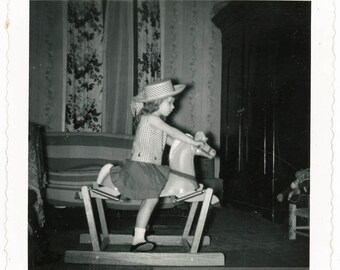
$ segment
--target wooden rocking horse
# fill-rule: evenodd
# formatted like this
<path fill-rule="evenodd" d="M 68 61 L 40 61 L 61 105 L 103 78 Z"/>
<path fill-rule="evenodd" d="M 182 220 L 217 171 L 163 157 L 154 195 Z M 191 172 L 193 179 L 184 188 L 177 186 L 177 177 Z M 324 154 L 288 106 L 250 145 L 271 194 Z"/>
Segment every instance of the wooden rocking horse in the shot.
<path fill-rule="evenodd" d="M 183 201 L 191 203 L 190 209 L 182 235 L 152 235 L 148 236 L 148 240 L 154 242 L 159 246 L 182 246 L 186 252 L 169 253 L 151 252 L 144 253 L 134 252 L 119 252 L 105 251 L 108 245 L 131 245 L 133 235 L 109 234 L 105 217 L 103 204 L 102 200 L 112 200 L 120 202 L 120 192 L 110 183 L 105 183 L 105 177 L 108 173 L 112 165 L 105 165 L 100 172 L 96 183 L 94 183 L 93 187 L 83 186 L 79 195 L 83 199 L 90 233 L 80 235 L 80 243 L 91 243 L 93 251 L 86 251 L 68 250 L 65 254 L 65 263 L 96 264 L 121 265 L 187 266 L 224 266 L 224 253 L 198 253 L 200 246 L 210 245 L 210 238 L 207 236 L 202 236 L 209 208 L 211 204 L 215 204 L 219 202 L 218 198 L 214 195 L 211 188 L 204 189 L 202 184 L 198 184 L 195 179 L 194 158 L 195 155 L 203 156 L 209 158 L 213 158 L 216 154 L 214 150 L 206 143 L 207 139 L 202 132 L 198 132 L 193 139 L 202 141 L 206 144 L 202 148 L 198 148 L 177 140 L 174 141 L 169 154 L 169 158 L 170 172 L 168 181 L 160 196 L 165 199 L 170 203 L 175 203 Z M 95 220 L 91 198 L 95 198 L 100 222 L 101 234 L 98 233 Z M 200 201 L 202 204 L 195 231 L 193 235 L 190 234 Z"/>

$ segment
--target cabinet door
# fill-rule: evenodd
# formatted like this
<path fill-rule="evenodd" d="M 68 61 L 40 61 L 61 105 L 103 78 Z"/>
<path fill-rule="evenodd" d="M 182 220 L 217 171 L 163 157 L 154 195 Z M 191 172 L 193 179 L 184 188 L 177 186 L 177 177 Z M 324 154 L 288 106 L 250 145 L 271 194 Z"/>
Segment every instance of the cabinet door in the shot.
<path fill-rule="evenodd" d="M 226 149 L 227 151 L 225 163 L 226 167 L 226 191 L 230 200 L 242 202 L 262 208 L 271 209 L 272 204 L 273 174 L 273 169 L 275 165 L 275 129 L 274 106 L 275 88 L 274 84 L 275 78 L 275 73 L 273 72 L 272 53 L 276 48 L 274 43 L 266 43 L 257 42 L 244 36 L 240 41 L 239 49 L 235 49 L 230 52 L 228 69 L 229 73 L 229 82 L 226 88 L 228 92 L 225 106 L 222 106 L 227 113 L 227 117 L 221 117 L 227 128 Z"/>
<path fill-rule="evenodd" d="M 310 3 L 293 2 L 239 2 L 227 6 L 225 13 L 219 13 L 215 21 L 222 31 L 223 43 L 221 114 L 221 176 L 225 181 L 225 198 L 231 202 L 235 202 L 261 210 L 264 215 L 273 220 L 284 205 L 278 203 L 275 196 L 288 186 L 294 179 L 296 170 L 309 167 L 310 85 Z"/>
<path fill-rule="evenodd" d="M 243 38 L 242 34 L 231 39 L 226 36 L 223 40 L 223 54 L 222 87 L 223 89 L 221 95 L 221 140 L 220 144 L 221 148 L 221 164 L 225 164 L 221 168 L 221 177 L 225 179 L 233 175 L 238 171 L 239 161 L 239 154 L 238 150 L 239 138 L 239 111 L 243 106 L 242 96 L 240 94 L 243 88 L 243 61 L 242 63 L 243 55 L 243 48 L 238 44 L 242 43 Z"/>

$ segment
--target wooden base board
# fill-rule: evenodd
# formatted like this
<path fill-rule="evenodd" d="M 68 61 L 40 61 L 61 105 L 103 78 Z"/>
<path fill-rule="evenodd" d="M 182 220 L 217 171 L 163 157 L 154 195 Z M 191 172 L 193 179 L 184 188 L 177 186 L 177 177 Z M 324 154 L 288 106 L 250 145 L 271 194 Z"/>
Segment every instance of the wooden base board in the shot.
<path fill-rule="evenodd" d="M 147 237 L 149 241 L 153 242 L 160 246 L 181 246 L 183 245 L 182 240 L 182 236 L 176 235 L 151 235 Z M 133 237 L 132 235 L 114 234 L 109 234 L 109 243 L 111 243 L 115 245 L 129 245 L 132 243 Z M 83 244 L 91 244 L 91 239 L 90 234 L 81 234 L 80 237 L 80 243 Z M 208 236 L 203 236 L 202 239 L 202 245 L 205 246 L 209 246 L 210 244 L 210 237 Z M 192 245 L 193 240 L 193 236 L 189 236 L 188 235 L 187 240 L 190 245 Z M 100 235 L 101 240 L 104 238 L 103 235 Z"/>
<path fill-rule="evenodd" d="M 160 266 L 224 266 L 225 262 L 224 253 L 155 253 L 111 252 L 78 251 L 69 250 L 71 251 L 66 251 L 64 262 L 67 263 L 90 264 L 115 265 L 137 265 Z"/>

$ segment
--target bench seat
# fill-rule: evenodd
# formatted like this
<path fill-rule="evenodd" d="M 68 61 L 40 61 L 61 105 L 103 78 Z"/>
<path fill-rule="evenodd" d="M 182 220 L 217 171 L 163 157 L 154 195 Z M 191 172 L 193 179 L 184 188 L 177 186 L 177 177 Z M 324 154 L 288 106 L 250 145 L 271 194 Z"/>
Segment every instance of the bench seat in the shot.
<path fill-rule="evenodd" d="M 66 206 L 76 207 L 83 206 L 82 200 L 76 199 L 74 194 L 85 185 L 91 185 L 95 182 L 100 169 L 104 165 L 108 163 L 115 165 L 123 165 L 127 159 L 131 158 L 131 152 L 134 136 L 130 135 L 101 133 L 80 133 L 58 132 L 45 132 L 45 141 L 48 173 L 47 177 L 46 200 L 48 204 L 61 207 Z"/>

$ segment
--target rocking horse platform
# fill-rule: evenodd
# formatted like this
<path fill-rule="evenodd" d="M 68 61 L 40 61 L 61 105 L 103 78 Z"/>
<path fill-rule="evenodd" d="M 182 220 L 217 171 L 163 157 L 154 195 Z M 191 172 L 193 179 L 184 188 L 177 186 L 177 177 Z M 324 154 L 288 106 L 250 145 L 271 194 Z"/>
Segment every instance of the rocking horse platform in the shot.
<path fill-rule="evenodd" d="M 189 235 L 195 218 L 201 196 L 197 196 L 199 201 L 195 201 L 191 202 L 191 206 L 182 235 L 152 235 L 148 236 L 148 240 L 155 243 L 158 246 L 182 246 L 185 252 L 126 252 L 106 251 L 109 245 L 130 245 L 133 239 L 133 235 L 117 234 L 109 234 L 104 212 L 103 199 L 112 199 L 111 196 L 106 197 L 105 194 L 93 192 L 95 190 L 102 190 L 95 182 L 93 188 L 84 185 L 81 190 L 81 198 L 83 198 L 90 234 L 80 234 L 80 244 L 92 244 L 92 251 L 74 250 L 69 250 L 65 252 L 64 263 L 91 264 L 120 265 L 139 265 L 162 266 L 224 266 L 225 260 L 223 253 L 198 253 L 199 247 L 210 245 L 210 236 L 202 236 L 206 219 L 213 195 L 213 190 L 209 188 L 203 191 L 204 196 L 194 235 Z M 92 204 L 92 197 L 96 202 L 100 225 L 101 233 L 98 233 Z"/>

